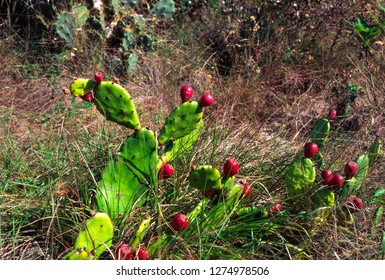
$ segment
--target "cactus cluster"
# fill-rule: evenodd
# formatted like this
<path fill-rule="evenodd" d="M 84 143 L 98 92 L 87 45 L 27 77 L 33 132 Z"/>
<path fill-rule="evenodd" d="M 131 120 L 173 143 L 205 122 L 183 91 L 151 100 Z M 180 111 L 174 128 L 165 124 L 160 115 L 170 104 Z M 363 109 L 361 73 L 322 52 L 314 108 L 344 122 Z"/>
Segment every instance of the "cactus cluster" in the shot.
<path fill-rule="evenodd" d="M 325 147 L 330 131 L 330 121 L 334 120 L 336 113 L 330 110 L 328 118 L 321 118 L 317 120 L 311 132 L 310 137 L 311 141 L 305 144 L 304 149 L 304 156 L 295 158 L 292 163 L 287 166 L 284 176 L 289 199 L 300 203 L 307 211 L 309 221 L 313 232 L 321 225 L 325 222 L 337 205 L 344 205 L 349 207 L 339 207 L 336 211 L 345 211 L 351 219 L 351 214 L 355 211 L 351 211 L 352 199 L 365 180 L 370 168 L 378 157 L 380 150 L 380 141 L 377 137 L 369 148 L 367 153 L 359 156 L 356 160 L 347 162 L 344 167 L 344 176 L 325 168 L 324 158 L 321 152 Z M 317 170 L 322 170 L 319 175 Z M 357 205 L 363 205 L 357 201 Z M 320 177 L 320 180 L 315 180 Z"/>
<path fill-rule="evenodd" d="M 183 214 L 179 214 L 171 221 L 170 226 L 177 234 L 172 232 L 163 234 L 158 240 L 149 246 L 148 251 L 150 257 L 155 255 L 159 250 L 163 250 L 169 247 L 180 238 L 187 239 L 199 234 L 218 232 L 225 223 L 236 211 L 241 205 L 243 201 L 252 191 L 251 187 L 245 183 L 241 184 L 236 182 L 236 172 L 230 176 L 224 172 L 222 175 L 219 170 L 209 165 L 202 165 L 195 168 L 191 171 L 188 179 L 191 187 L 198 189 L 205 193 L 208 191 L 213 191 L 213 195 L 207 196 L 203 195 L 202 198 L 196 205 L 187 215 Z M 230 162 L 239 165 L 233 158 L 227 160 L 224 166 L 224 171 Z"/>
<path fill-rule="evenodd" d="M 150 128 L 142 128 L 132 99 L 127 91 L 115 81 L 103 81 L 103 75 L 99 72 L 95 72 L 93 79 L 77 79 L 72 82 L 69 90 L 73 96 L 92 102 L 100 113 L 108 120 L 116 123 L 133 131 L 121 146 L 119 152 L 115 157 L 110 159 L 102 173 L 95 192 L 95 200 L 96 210 L 102 213 L 111 220 L 114 225 L 119 227 L 129 217 L 133 210 L 143 205 L 154 192 L 159 185 L 159 181 L 169 178 L 174 172 L 171 162 L 175 160 L 191 148 L 197 140 L 203 125 L 203 108 L 199 102 L 182 100 L 181 104 L 174 109 L 166 119 L 164 126 L 161 128 L 158 137 Z M 146 227 L 141 226 L 139 230 L 142 234 L 136 233 L 136 239 L 130 243 L 131 248 L 135 250 L 145 231 L 149 227 L 146 221 Z M 191 182 L 211 179 L 210 169 L 204 169 L 201 180 L 195 176 Z M 74 250 L 77 252 L 78 243 L 84 243 L 84 232 L 80 232 L 78 239 L 83 241 L 76 241 Z M 218 188 L 222 186 L 219 171 L 217 171 L 217 178 L 212 179 L 218 183 Z M 96 254 L 92 254 L 92 258 L 98 258 L 101 253 L 97 250 Z M 79 258 L 80 251 L 76 255 L 68 257 L 68 259 Z M 90 228 L 90 224 L 96 216 L 87 221 L 87 228 Z M 113 238 L 108 234 L 108 240 Z M 202 168 L 197 168 L 193 173 Z M 164 153 L 160 154 L 163 149 Z"/>
<path fill-rule="evenodd" d="M 121 42 L 119 47 L 121 58 L 116 58 L 119 60 L 119 64 L 127 66 L 126 68 L 129 75 L 135 73 L 138 61 L 138 55 L 141 52 L 151 52 L 156 38 L 150 31 L 155 23 L 159 20 L 168 20 L 172 18 L 175 12 L 175 4 L 173 0 L 161 0 L 155 3 L 151 10 L 146 14 L 139 14 L 135 9 L 140 10 L 140 4 L 147 5 L 140 0 L 113 0 L 111 2 L 113 9 L 113 16 L 104 16 L 104 9 L 103 5 L 98 8 L 98 17 L 94 11 L 89 10 L 84 6 L 78 4 L 74 6 L 71 11 L 64 11 L 59 14 L 56 23 L 56 30 L 59 37 L 65 41 L 68 47 L 72 48 L 76 46 L 75 42 L 78 34 L 92 36 L 96 34 L 104 40 L 114 36 L 116 40 L 108 40 L 107 43 L 113 41 L 114 45 L 110 47 L 116 47 L 116 41 Z M 108 17 L 109 22 L 105 22 Z M 147 6 L 144 10 L 148 10 Z"/>

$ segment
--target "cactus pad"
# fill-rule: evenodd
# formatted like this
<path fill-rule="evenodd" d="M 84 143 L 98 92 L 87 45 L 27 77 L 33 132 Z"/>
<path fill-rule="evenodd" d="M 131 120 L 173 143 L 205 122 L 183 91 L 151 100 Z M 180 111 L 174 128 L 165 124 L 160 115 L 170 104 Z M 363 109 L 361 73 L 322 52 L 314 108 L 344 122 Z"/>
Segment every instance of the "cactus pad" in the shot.
<path fill-rule="evenodd" d="M 76 34 L 76 28 L 77 28 L 75 16 L 71 13 L 67 12 L 61 12 L 63 13 L 59 14 L 58 19 L 56 23 L 56 32 L 58 33 L 59 37 L 65 40 L 68 47 L 72 47 L 74 45 L 74 41 Z"/>
<path fill-rule="evenodd" d="M 189 178 L 188 178 L 191 186 L 202 190 L 217 190 L 222 188 L 221 177 L 219 170 L 218 170 L 210 165 L 201 165 L 191 172 L 190 173 Z"/>
<path fill-rule="evenodd" d="M 141 206 L 146 200 L 150 186 L 156 185 L 157 180 L 157 167 L 158 159 L 156 151 L 157 145 L 155 136 L 152 131 L 145 129 L 141 129 L 140 131 L 136 131 L 133 135 L 129 136 L 121 148 L 117 161 L 111 160 L 102 174 L 102 179 L 98 184 L 99 187 L 96 194 L 96 204 L 99 210 L 107 212 L 113 220 L 120 217 L 123 219 L 131 212 L 134 206 Z"/>
<path fill-rule="evenodd" d="M 75 242 L 74 246 L 74 250 L 66 255 L 63 259 L 73 260 L 98 259 L 105 250 L 110 247 L 112 243 L 113 233 L 113 226 L 111 221 L 109 217 L 106 213 L 98 212 L 91 218 L 87 221 L 84 228 L 80 232 Z"/>
<path fill-rule="evenodd" d="M 183 103 L 174 109 L 167 118 L 165 123 L 161 130 L 159 135 L 158 140 L 160 144 L 166 144 L 170 141 L 173 141 L 182 137 L 188 134 L 192 131 L 198 126 L 201 119 L 203 115 L 203 110 L 197 101 L 192 101 Z"/>
<path fill-rule="evenodd" d="M 307 192 L 314 181 L 316 176 L 315 167 L 312 161 L 308 158 L 297 158 L 288 166 L 286 170 L 284 175 L 284 179 L 286 183 L 289 197 L 293 197 L 301 195 Z"/>
<path fill-rule="evenodd" d="M 198 139 L 201 131 L 204 125 L 204 123 L 202 119 L 198 122 L 198 123 L 197 127 L 188 134 L 174 141 L 169 142 L 166 146 L 165 152 L 162 156 L 162 160 L 165 162 L 169 162 L 174 160 L 184 154 L 191 149 Z"/>
<path fill-rule="evenodd" d="M 130 242 L 130 245 L 133 250 L 136 250 L 142 241 L 146 233 L 146 232 L 150 225 L 151 221 L 151 217 L 147 217 L 149 218 L 144 219 L 139 226 L 138 229 L 133 237 Z"/>
<path fill-rule="evenodd" d="M 75 79 L 70 85 L 70 90 L 72 95 L 76 97 L 82 96 L 92 91 L 96 85 L 96 83 L 94 80 L 86 79 Z"/>
<path fill-rule="evenodd" d="M 94 102 L 99 112 L 106 117 L 106 119 L 117 123 L 131 129 L 140 130 L 140 124 L 138 116 L 136 111 L 135 106 L 129 94 L 123 87 L 118 84 L 108 81 L 106 81 L 94 87 Z"/>
<path fill-rule="evenodd" d="M 315 230 L 313 227 L 316 227 L 320 226 L 327 220 L 330 215 L 335 204 L 335 197 L 334 193 L 327 188 L 323 188 L 318 190 L 311 196 L 311 204 L 312 202 L 311 209 L 315 210 L 312 210 L 309 215 L 311 222 L 313 226 L 312 228 Z"/>
<path fill-rule="evenodd" d="M 310 135 L 311 141 L 315 143 L 321 148 L 325 143 L 329 134 L 330 130 L 330 123 L 328 119 L 324 118 L 319 118 L 321 119 L 318 119 L 313 128 Z"/>
<path fill-rule="evenodd" d="M 173 0 L 159 0 L 151 10 L 150 12 L 156 16 L 157 18 L 164 19 L 168 19 L 172 18 L 175 11 L 175 4 Z"/>

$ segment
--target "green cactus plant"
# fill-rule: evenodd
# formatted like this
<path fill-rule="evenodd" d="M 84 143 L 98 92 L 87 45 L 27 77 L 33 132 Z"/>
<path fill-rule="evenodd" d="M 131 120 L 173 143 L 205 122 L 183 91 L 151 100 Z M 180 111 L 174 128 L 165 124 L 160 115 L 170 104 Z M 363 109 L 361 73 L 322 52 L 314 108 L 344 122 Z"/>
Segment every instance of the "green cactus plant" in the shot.
<path fill-rule="evenodd" d="M 56 24 L 56 32 L 58 33 L 59 37 L 65 40 L 68 47 L 73 47 L 76 33 L 76 28 L 77 28 L 75 16 L 72 13 L 68 12 L 62 12 L 58 17 Z"/>
<path fill-rule="evenodd" d="M 112 223 L 109 217 L 106 213 L 98 212 L 91 218 L 87 220 L 85 226 L 80 232 L 75 242 L 73 251 L 64 256 L 64 260 L 77 260 L 98 259 L 105 250 L 110 247 L 112 243 L 113 233 L 114 232 Z"/>
<path fill-rule="evenodd" d="M 210 165 L 201 165 L 191 172 L 188 179 L 191 186 L 202 190 L 218 190 L 222 188 L 222 184 L 221 177 L 219 170 L 215 168 Z"/>
<path fill-rule="evenodd" d="M 136 111 L 135 106 L 129 94 L 123 87 L 118 84 L 109 81 L 107 82 L 103 81 L 101 84 L 97 85 L 94 89 L 94 96 L 95 100 L 94 102 L 99 112 L 106 117 L 107 120 L 110 120 L 131 129 L 138 130 L 141 128 L 138 116 Z"/>
<path fill-rule="evenodd" d="M 286 184 L 289 198 L 292 199 L 297 199 L 309 191 L 316 177 L 316 173 L 314 164 L 312 160 L 308 158 L 296 158 L 286 169 L 284 175 L 284 180 Z"/>
<path fill-rule="evenodd" d="M 319 148 L 323 147 L 329 135 L 330 131 L 330 123 L 328 119 L 324 118 L 319 118 L 321 119 L 318 119 L 313 128 L 311 132 L 310 138 L 313 143 L 317 144 Z"/>
<path fill-rule="evenodd" d="M 235 184 L 235 177 L 223 179 L 221 183 L 223 186 L 219 200 L 212 200 L 208 197 L 204 197 L 199 201 L 195 207 L 187 216 L 189 220 L 189 226 L 184 230 L 180 232 L 176 235 L 164 234 L 158 238 L 155 242 L 150 245 L 148 249 L 150 257 L 155 255 L 158 252 L 170 246 L 180 238 L 187 240 L 193 236 L 201 234 L 209 234 L 220 230 L 228 219 L 236 212 L 236 208 L 240 206 L 242 199 L 243 187 L 239 184 Z M 207 177 L 206 171 L 213 171 L 214 168 L 207 166 L 201 166 L 192 171 L 196 176 L 201 175 L 202 179 L 196 179 L 197 182 L 204 184 L 196 188 L 201 189 L 205 189 L 206 175 Z M 195 172 L 198 168 L 202 172 Z"/>
<path fill-rule="evenodd" d="M 129 94 L 122 86 L 110 81 L 103 81 L 102 73 L 96 72 L 93 79 L 76 79 L 71 83 L 70 90 L 73 96 L 82 98 L 92 92 L 93 96 L 91 100 L 101 114 L 108 120 L 134 130 L 127 138 L 120 148 L 119 152 L 115 157 L 110 159 L 102 173 L 95 192 L 95 205 L 98 211 L 102 212 L 119 228 L 130 215 L 135 207 L 140 207 L 148 200 L 148 196 L 157 188 L 159 183 L 158 172 L 163 162 L 173 161 L 190 149 L 197 140 L 203 125 L 203 108 L 195 101 L 183 103 L 173 110 L 167 119 L 157 139 L 155 133 L 149 129 L 140 127 L 139 117 L 136 112 L 134 104 Z M 81 232 L 78 237 L 74 253 L 67 259 L 75 259 L 96 258 L 94 253 L 85 252 L 77 247 L 84 243 L 85 233 Z M 145 218 L 131 241 L 131 246 L 137 246 L 141 242 L 148 227 L 150 220 Z M 206 170 L 208 181 L 213 179 L 215 183 L 210 187 L 221 188 L 220 171 L 212 169 Z M 157 143 L 165 144 L 163 156 L 158 154 L 160 150 Z M 100 257 L 99 251 L 96 257 Z"/>
<path fill-rule="evenodd" d="M 164 19 L 171 19 L 175 11 L 175 2 L 172 0 L 159 0 L 151 10 L 150 12 L 156 16 L 157 18 Z"/>
<path fill-rule="evenodd" d="M 166 145 L 164 154 L 161 156 L 163 162 L 169 162 L 174 160 L 178 158 L 182 155 L 191 150 L 194 144 L 195 144 L 199 137 L 200 133 L 204 126 L 204 123 L 202 118 L 198 123 L 196 127 L 188 134 L 180 138 L 170 142 Z"/>
<path fill-rule="evenodd" d="M 98 188 L 96 194 L 96 204 L 99 210 L 108 213 L 113 220 L 118 219 L 122 220 L 130 214 L 134 206 L 139 207 L 146 201 L 149 191 L 152 187 L 157 185 L 157 167 L 158 163 L 157 148 L 157 143 L 154 133 L 150 130 L 143 128 L 129 136 L 122 146 L 117 160 L 112 159 L 102 174 L 102 179 L 98 184 Z"/>
<path fill-rule="evenodd" d="M 158 139 L 160 145 L 164 145 L 170 142 L 180 138 L 188 134 L 192 131 L 198 126 L 203 115 L 203 109 L 197 101 L 192 101 L 188 102 L 185 102 L 181 104 L 173 110 L 167 118 L 164 125 L 160 131 Z"/>

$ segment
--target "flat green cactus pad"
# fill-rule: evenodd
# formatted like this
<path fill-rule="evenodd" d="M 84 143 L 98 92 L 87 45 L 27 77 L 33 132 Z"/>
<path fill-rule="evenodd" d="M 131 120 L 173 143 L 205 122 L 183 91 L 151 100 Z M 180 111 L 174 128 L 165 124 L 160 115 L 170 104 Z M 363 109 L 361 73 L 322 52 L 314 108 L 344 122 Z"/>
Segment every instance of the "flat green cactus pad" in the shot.
<path fill-rule="evenodd" d="M 367 176 L 369 169 L 370 159 L 368 155 L 360 155 L 357 159 L 356 161 L 358 165 L 357 173 L 356 173 L 355 177 L 357 181 L 356 189 L 353 191 L 357 191 L 362 185 Z"/>
<path fill-rule="evenodd" d="M 202 190 L 217 190 L 222 188 L 221 177 L 219 170 L 218 170 L 210 165 L 203 165 L 199 166 L 194 170 L 190 172 L 189 178 L 188 178 L 191 186 Z"/>
<path fill-rule="evenodd" d="M 72 95 L 76 97 L 82 96 L 92 91 L 96 85 L 96 82 L 93 80 L 88 79 L 84 79 L 80 78 L 82 79 L 77 79 L 73 81 L 70 85 L 70 90 Z"/>
<path fill-rule="evenodd" d="M 111 221 L 109 217 L 106 213 L 98 212 L 93 217 L 88 220 L 76 239 L 74 246 L 74 250 L 66 255 L 63 259 L 70 260 L 77 260 L 98 259 L 105 250 L 110 247 L 112 243 L 113 233 L 113 226 Z"/>
<path fill-rule="evenodd" d="M 99 112 L 106 117 L 106 119 L 117 123 L 131 129 L 138 130 L 140 129 L 140 124 L 138 116 L 136 110 L 135 106 L 128 92 L 120 85 L 110 81 L 104 81 L 100 84 L 94 87 L 94 102 Z"/>
<path fill-rule="evenodd" d="M 225 221 L 234 213 L 240 201 L 243 189 L 242 185 L 235 184 L 230 191 L 230 188 L 227 194 L 231 194 L 223 200 L 219 200 L 217 204 L 210 209 L 207 209 L 204 214 L 200 216 L 201 220 L 187 231 L 184 237 L 191 236 L 199 232 L 211 232 L 220 229 L 220 227 L 224 225 Z"/>
<path fill-rule="evenodd" d="M 321 118 L 317 120 L 317 121 L 311 132 L 311 133 L 310 137 L 312 142 L 316 143 L 318 146 L 319 147 L 323 147 L 326 141 L 330 131 L 330 123 L 328 119 L 324 118 Z"/>
<path fill-rule="evenodd" d="M 139 206 L 143 205 L 147 198 L 148 192 L 151 186 L 155 186 L 157 181 L 157 167 L 158 159 L 156 151 L 157 149 L 157 144 L 155 136 L 153 132 L 144 128 L 136 132 L 128 137 L 122 146 L 117 160 L 110 160 L 102 174 L 102 178 L 98 185 L 96 196 L 96 204 L 99 210 L 107 212 L 113 220 L 120 217 L 123 218 L 130 214 L 134 206 Z"/>
<path fill-rule="evenodd" d="M 286 183 L 289 196 L 290 197 L 300 196 L 308 191 L 311 185 L 314 181 L 316 176 L 315 167 L 312 161 L 308 158 L 297 158 L 289 165 L 285 171 L 284 178 Z"/>
<path fill-rule="evenodd" d="M 188 134 L 192 131 L 198 126 L 203 115 L 203 109 L 198 102 L 194 101 L 185 102 L 180 105 L 173 110 L 168 117 L 166 121 L 159 134 L 158 140 L 161 145 L 166 144 L 171 141 L 181 138 Z"/>
<path fill-rule="evenodd" d="M 188 134 L 174 141 L 169 142 L 166 147 L 165 152 L 162 156 L 163 163 L 164 162 L 170 162 L 174 160 L 184 154 L 191 149 L 198 139 L 201 131 L 204 125 L 204 123 L 202 119 L 201 119 L 195 129 L 193 130 Z"/>

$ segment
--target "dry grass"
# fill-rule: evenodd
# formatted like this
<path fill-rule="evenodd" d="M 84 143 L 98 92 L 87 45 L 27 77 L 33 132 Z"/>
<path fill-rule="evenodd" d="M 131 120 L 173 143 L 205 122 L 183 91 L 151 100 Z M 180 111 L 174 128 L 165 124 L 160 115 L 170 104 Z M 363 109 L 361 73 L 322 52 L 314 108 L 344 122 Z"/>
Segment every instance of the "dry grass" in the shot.
<path fill-rule="evenodd" d="M 330 147 L 325 153 L 325 157 L 336 169 L 341 170 L 344 162 L 363 153 L 376 135 L 385 140 L 384 117 L 384 51 L 382 45 L 375 45 L 369 57 L 359 58 L 359 47 L 346 44 L 351 41 L 345 37 L 337 39 L 337 30 L 318 43 L 317 56 L 307 53 L 304 59 L 296 60 L 291 52 L 292 63 L 284 63 L 278 59 L 287 52 L 286 44 L 291 42 L 290 31 L 280 30 L 277 45 L 270 42 L 249 42 L 248 54 L 236 47 L 241 41 L 238 33 L 227 33 L 226 29 L 221 31 L 224 38 L 222 49 L 203 44 L 210 38 L 210 32 L 201 30 L 200 26 L 193 30 L 179 30 L 173 25 L 161 34 L 163 41 L 154 52 L 143 56 L 136 75 L 131 78 L 121 77 L 122 84 L 131 94 L 140 114 L 142 126 L 150 125 L 158 131 L 167 115 L 179 102 L 179 87 L 187 82 L 196 89 L 195 99 L 205 92 L 211 92 L 215 99 L 215 105 L 207 109 L 206 128 L 186 167 L 181 167 L 178 179 L 183 186 L 192 163 L 209 163 L 218 167 L 229 156 L 239 157 L 242 168 L 240 179 L 249 182 L 255 190 L 248 204 L 265 207 L 275 198 L 285 199 L 286 190 L 282 180 L 282 168 L 296 153 L 300 153 L 315 120 L 326 115 L 330 107 L 336 107 L 347 98 L 342 94 L 333 94 L 333 88 L 344 88 L 350 83 L 362 87 L 360 97 L 350 104 L 353 112 L 350 118 L 340 118 L 332 124 Z M 93 60 L 88 66 L 84 53 L 79 51 L 76 61 L 68 61 L 61 64 L 53 59 L 40 64 L 34 73 L 26 52 L 21 58 L 11 53 L 12 47 L 3 45 L 1 54 L 0 121 L 4 124 L 0 128 L 0 158 L 5 159 L 1 173 L 4 192 L 0 194 L 2 216 L 6 218 L 0 221 L 0 259 L 40 259 L 61 258 L 71 247 L 79 226 L 85 219 L 84 212 L 89 213 L 87 186 L 93 186 L 108 157 L 108 153 L 116 150 L 127 135 L 128 131 L 106 121 L 95 109 L 81 107 L 82 102 L 63 95 L 61 88 L 68 85 L 73 77 L 92 77 L 93 70 L 100 70 L 109 75 L 113 73 Z M 305 229 L 288 226 L 269 232 L 261 242 L 257 252 L 234 249 L 240 244 L 223 241 L 222 247 L 240 258 L 371 259 L 379 259 L 384 219 L 373 229 L 374 214 L 379 205 L 368 201 L 375 190 L 383 187 L 384 158 L 382 152 L 378 162 L 372 170 L 359 194 L 365 202 L 365 207 L 355 218 L 353 225 L 345 228 L 337 224 L 334 214 L 317 234 L 309 237 Z M 239 65 L 226 77 L 219 75 L 217 53 L 227 51 L 234 62 L 247 66 L 244 73 Z M 187 201 L 177 206 L 188 210 L 195 198 L 182 189 Z M 52 76 L 47 74 L 53 65 L 61 69 L 60 74 Z M 174 213 L 176 208 L 172 205 L 163 209 L 167 215 Z M 188 258 L 198 258 L 195 253 L 181 256 Z M 299 255 L 297 248 L 305 249 L 306 255 Z M 193 26 L 193 22 L 186 21 L 184 27 Z M 130 236 L 133 230 L 127 230 L 123 235 Z M 320 22 L 316 27 L 325 32 Z M 282 240 L 287 241 L 289 247 L 285 247 Z M 212 31 L 217 26 L 208 26 Z M 269 56 L 264 61 L 261 55 Z M 332 43 L 335 49 L 328 49 Z"/>

